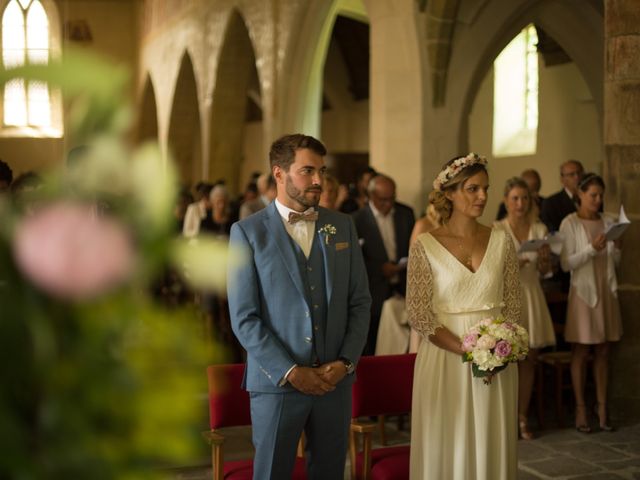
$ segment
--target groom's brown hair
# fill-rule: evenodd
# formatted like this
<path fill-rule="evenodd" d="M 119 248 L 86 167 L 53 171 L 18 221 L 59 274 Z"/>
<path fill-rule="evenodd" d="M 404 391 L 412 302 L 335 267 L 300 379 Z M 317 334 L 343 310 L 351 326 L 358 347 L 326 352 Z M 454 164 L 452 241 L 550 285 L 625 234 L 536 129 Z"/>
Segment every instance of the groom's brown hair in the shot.
<path fill-rule="evenodd" d="M 323 144 L 318 140 L 313 137 L 302 134 L 289 134 L 281 137 L 272 143 L 269 155 L 271 169 L 277 165 L 287 173 L 294 160 L 296 150 L 303 149 L 309 149 L 321 156 L 325 156 L 327 152 Z"/>

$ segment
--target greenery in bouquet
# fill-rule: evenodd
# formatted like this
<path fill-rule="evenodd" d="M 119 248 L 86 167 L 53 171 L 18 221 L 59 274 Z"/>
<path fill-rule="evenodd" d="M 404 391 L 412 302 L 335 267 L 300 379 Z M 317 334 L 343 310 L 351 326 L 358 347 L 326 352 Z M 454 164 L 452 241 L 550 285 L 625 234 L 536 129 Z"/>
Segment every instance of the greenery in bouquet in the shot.
<path fill-rule="evenodd" d="M 473 377 L 482 378 L 485 384 L 490 384 L 493 376 L 507 367 L 508 364 L 522 360 L 527 356 L 529 348 L 529 341 L 528 332 L 519 324 L 507 321 L 501 316 L 494 318 L 489 318 L 482 320 L 468 330 L 461 338 L 463 353 L 462 362 L 471 362 Z"/>
<path fill-rule="evenodd" d="M 78 479 L 151 478 L 163 475 L 165 466 L 185 464 L 199 448 L 204 406 L 200 393 L 206 390 L 205 364 L 222 360 L 221 353 L 202 338 L 196 312 L 188 308 L 169 310 L 158 305 L 150 293 L 154 280 L 171 261 L 201 286 L 222 289 L 227 262 L 238 260 L 213 240 L 189 247 L 172 238 L 173 210 L 177 183 L 170 160 L 163 157 L 155 143 L 133 148 L 126 141 L 132 115 L 124 94 L 128 81 L 127 72 L 85 53 L 68 52 L 61 61 L 0 71 L 0 86 L 13 78 L 44 81 L 61 90 L 67 106 L 67 137 L 83 147 L 75 150 L 73 162 L 60 162 L 60 167 L 44 173 L 43 186 L 14 199 L 0 198 L 0 428 L 0 478 L 31 479 Z"/>

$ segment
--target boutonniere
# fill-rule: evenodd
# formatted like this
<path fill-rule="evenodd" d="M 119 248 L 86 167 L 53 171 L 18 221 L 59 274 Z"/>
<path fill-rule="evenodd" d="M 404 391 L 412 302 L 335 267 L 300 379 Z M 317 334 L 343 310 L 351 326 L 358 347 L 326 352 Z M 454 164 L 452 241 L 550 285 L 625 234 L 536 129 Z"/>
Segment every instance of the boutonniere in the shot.
<path fill-rule="evenodd" d="M 331 236 L 336 234 L 337 232 L 336 228 L 332 225 L 330 224 L 326 224 L 318 230 L 318 233 L 324 235 L 326 245 L 330 245 L 329 244 L 331 240 Z"/>

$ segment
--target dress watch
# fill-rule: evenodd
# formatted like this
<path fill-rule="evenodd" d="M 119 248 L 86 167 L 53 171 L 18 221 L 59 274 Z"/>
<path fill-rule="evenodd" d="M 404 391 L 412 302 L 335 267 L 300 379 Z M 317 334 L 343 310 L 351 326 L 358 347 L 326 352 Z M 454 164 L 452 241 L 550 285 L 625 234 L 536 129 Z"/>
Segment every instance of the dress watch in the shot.
<path fill-rule="evenodd" d="M 355 369 L 354 365 L 350 360 L 345 357 L 340 357 L 339 359 L 344 365 L 345 366 L 347 375 L 349 375 L 353 373 Z"/>

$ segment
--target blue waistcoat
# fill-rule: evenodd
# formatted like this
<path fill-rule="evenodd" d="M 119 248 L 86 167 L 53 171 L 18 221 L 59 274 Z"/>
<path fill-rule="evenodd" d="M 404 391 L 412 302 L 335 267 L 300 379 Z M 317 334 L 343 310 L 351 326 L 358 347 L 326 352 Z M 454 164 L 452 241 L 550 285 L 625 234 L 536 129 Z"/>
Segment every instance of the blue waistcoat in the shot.
<path fill-rule="evenodd" d="M 303 281 L 306 300 L 309 308 L 313 337 L 304 340 L 313 343 L 313 354 L 315 358 L 310 358 L 310 364 L 319 363 L 324 363 L 326 359 L 324 344 L 324 334 L 326 329 L 327 305 L 327 298 L 325 282 L 324 260 L 319 235 L 315 233 L 309 257 L 308 260 L 299 245 L 291 237 L 290 239 L 296 253 L 296 257 Z"/>

